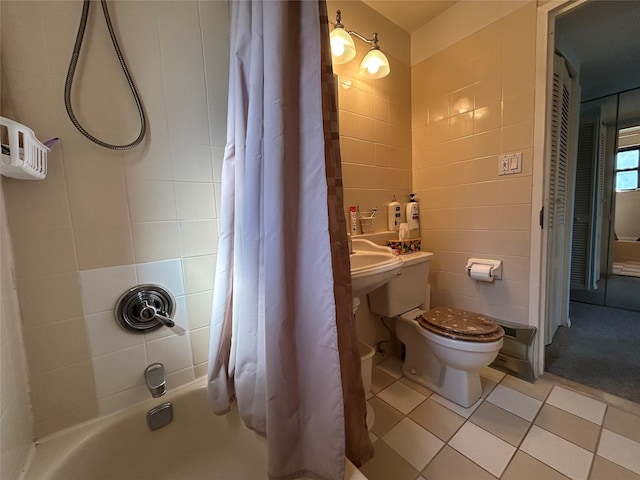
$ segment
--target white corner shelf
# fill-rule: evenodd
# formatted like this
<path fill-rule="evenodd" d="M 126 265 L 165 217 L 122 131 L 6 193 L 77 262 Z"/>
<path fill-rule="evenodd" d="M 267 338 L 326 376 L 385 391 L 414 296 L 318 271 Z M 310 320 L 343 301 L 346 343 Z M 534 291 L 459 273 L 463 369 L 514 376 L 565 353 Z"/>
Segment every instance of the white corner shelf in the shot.
<path fill-rule="evenodd" d="M 47 177 L 47 154 L 51 150 L 39 141 L 32 130 L 22 124 L 0 116 L 0 138 L 4 141 L 8 139 L 8 144 L 2 143 L 2 152 L 0 164 L 0 174 L 13 178 L 29 180 L 41 180 Z"/>

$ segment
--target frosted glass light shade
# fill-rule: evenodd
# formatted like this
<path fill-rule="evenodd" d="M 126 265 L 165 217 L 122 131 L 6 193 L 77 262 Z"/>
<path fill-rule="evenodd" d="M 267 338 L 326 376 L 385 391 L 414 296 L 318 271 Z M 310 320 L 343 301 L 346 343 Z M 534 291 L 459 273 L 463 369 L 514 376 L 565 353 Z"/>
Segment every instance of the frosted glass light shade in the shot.
<path fill-rule="evenodd" d="M 387 57 L 378 49 L 371 49 L 364 57 L 361 63 L 359 72 L 361 76 L 370 79 L 378 79 L 386 77 L 390 72 L 390 66 Z"/>
<path fill-rule="evenodd" d="M 351 36 L 346 32 L 344 28 L 335 27 L 330 34 L 330 39 L 333 62 L 336 64 L 342 64 L 347 63 L 356 57 L 356 50 L 354 42 Z"/>

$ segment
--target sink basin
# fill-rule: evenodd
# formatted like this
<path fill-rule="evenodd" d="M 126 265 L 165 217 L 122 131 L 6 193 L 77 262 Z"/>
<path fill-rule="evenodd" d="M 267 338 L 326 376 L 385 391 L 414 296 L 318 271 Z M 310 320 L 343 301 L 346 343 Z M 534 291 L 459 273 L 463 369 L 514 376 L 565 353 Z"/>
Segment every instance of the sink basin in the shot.
<path fill-rule="evenodd" d="M 366 294 L 384 285 L 398 274 L 403 265 L 402 261 L 390 248 L 377 245 L 365 239 L 353 239 L 352 243 L 353 247 L 353 252 L 350 256 L 351 268 L 352 288 L 354 297 L 358 297 Z"/>

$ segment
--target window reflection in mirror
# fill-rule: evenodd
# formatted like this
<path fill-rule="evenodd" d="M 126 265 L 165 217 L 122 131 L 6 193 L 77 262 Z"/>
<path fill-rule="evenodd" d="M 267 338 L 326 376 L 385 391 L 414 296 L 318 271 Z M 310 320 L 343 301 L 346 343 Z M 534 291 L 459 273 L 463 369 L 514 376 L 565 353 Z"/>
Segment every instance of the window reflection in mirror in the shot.
<path fill-rule="evenodd" d="M 613 253 L 612 274 L 619 275 L 640 277 L 640 177 L 639 173 L 640 163 L 640 125 L 619 129 L 615 171 L 615 237 L 615 243 Z"/>

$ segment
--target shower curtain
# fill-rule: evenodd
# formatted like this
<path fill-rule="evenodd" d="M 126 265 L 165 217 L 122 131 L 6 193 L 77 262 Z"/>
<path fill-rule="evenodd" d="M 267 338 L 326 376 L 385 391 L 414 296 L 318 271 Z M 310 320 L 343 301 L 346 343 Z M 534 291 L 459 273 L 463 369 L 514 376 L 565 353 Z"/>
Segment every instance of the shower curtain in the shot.
<path fill-rule="evenodd" d="M 267 437 L 270 479 L 309 478 L 343 480 L 345 454 L 358 466 L 371 457 L 373 452 L 366 428 L 366 408 L 351 306 L 351 288 L 344 216 L 333 75 L 328 45 L 328 27 L 325 1 L 231 1 L 230 72 L 227 143 L 223 165 L 219 245 L 211 325 L 208 395 L 215 413 L 225 413 L 234 399 L 244 424 Z"/>

